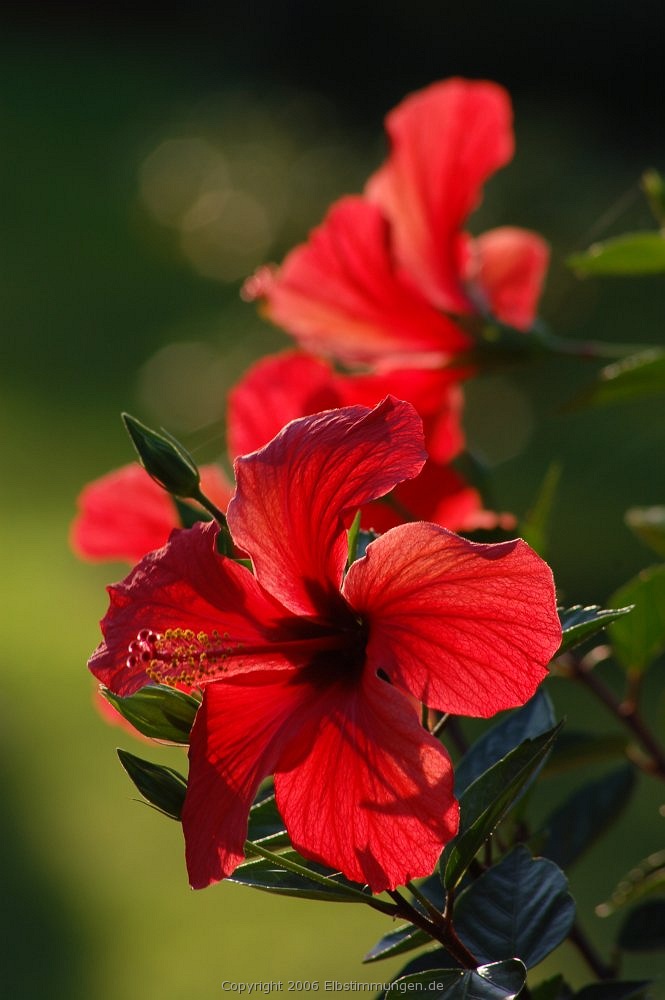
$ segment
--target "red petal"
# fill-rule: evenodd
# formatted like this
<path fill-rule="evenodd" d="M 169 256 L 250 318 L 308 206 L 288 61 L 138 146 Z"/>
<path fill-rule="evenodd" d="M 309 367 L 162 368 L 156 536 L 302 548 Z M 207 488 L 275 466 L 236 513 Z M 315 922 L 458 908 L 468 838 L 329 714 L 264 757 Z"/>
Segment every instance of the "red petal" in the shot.
<path fill-rule="evenodd" d="M 292 739 L 291 723 L 311 690 L 306 686 L 289 684 L 293 671 L 273 671 L 213 684 L 207 687 L 191 733 L 189 781 L 182 818 L 190 883 L 193 888 L 202 888 L 229 875 L 243 858 L 249 809 L 262 779 L 273 772 L 286 740 Z"/>
<path fill-rule="evenodd" d="M 469 347 L 471 341 L 453 322 L 433 308 L 418 290 L 413 281 L 397 269 L 392 257 L 389 227 L 379 208 L 359 197 L 346 197 L 334 205 L 321 226 L 311 233 L 309 241 L 291 252 L 267 289 L 266 310 L 271 319 L 297 337 L 305 347 L 317 353 L 329 354 L 351 361 L 369 362 L 390 355 L 403 355 L 410 358 L 413 352 L 433 353 L 444 359 Z"/>
<path fill-rule="evenodd" d="M 396 527 L 369 546 L 366 557 L 351 565 L 342 591 L 353 608 L 369 622 L 370 636 L 366 655 L 374 670 L 383 669 L 393 682 L 430 706 L 447 712 L 485 717 L 526 702 L 546 675 L 546 666 L 560 644 L 561 635 L 551 570 L 521 539 L 495 545 L 477 545 L 433 525 L 420 523 Z"/>
<path fill-rule="evenodd" d="M 277 767 L 275 785 L 278 804 L 293 843 L 304 856 L 330 866 L 356 881 L 368 884 L 373 892 L 380 892 L 432 872 L 442 848 L 457 832 L 458 808 L 453 795 L 453 772 L 445 749 L 424 731 L 410 702 L 393 687 L 368 673 L 358 687 L 340 684 L 322 694 L 319 704 L 304 705 L 299 722 L 301 729 L 295 746 L 287 748 Z"/>
<path fill-rule="evenodd" d="M 236 460 L 237 491 L 228 508 L 228 521 L 235 543 L 251 556 L 258 581 L 282 604 L 295 613 L 327 617 L 340 604 L 339 589 L 347 556 L 347 542 L 344 527 L 344 516 L 392 489 L 396 483 L 418 474 L 427 456 L 422 447 L 422 424 L 412 405 L 388 397 L 372 411 L 360 406 L 342 408 L 293 421 L 262 450 Z"/>
<path fill-rule="evenodd" d="M 291 420 L 338 406 L 341 402 L 333 385 L 333 373 L 329 365 L 322 360 L 294 352 L 286 352 L 282 354 L 265 358 L 253 365 L 229 394 L 227 432 L 229 451 L 232 457 L 248 454 L 264 446 Z"/>
<path fill-rule="evenodd" d="M 469 278 L 485 301 L 490 312 L 500 320 L 521 330 L 528 331 L 532 326 L 536 316 L 537 307 L 549 261 L 549 249 L 547 243 L 537 234 L 515 227 L 501 227 L 485 233 L 472 242 Z"/>
<path fill-rule="evenodd" d="M 500 85 L 452 79 L 430 86 L 406 98 L 387 116 L 386 125 L 391 142 L 391 152 L 384 166 L 369 180 L 366 190 L 368 197 L 382 208 L 391 223 L 397 259 L 413 278 L 429 301 L 443 310 L 469 312 L 470 305 L 462 288 L 456 235 L 479 200 L 482 186 L 489 176 L 511 159 L 513 152 L 512 115 L 509 97 Z"/>
<path fill-rule="evenodd" d="M 164 545 L 171 531 L 179 525 L 177 510 L 170 495 L 156 484 L 138 464 L 131 464 L 113 471 L 89 484 L 82 491 L 78 500 L 79 512 L 72 525 L 70 542 L 76 553 L 84 558 L 136 562 L 145 554 Z M 231 496 L 231 489 L 221 470 L 215 466 L 205 466 L 200 469 L 203 491 L 224 511 Z"/>
<path fill-rule="evenodd" d="M 263 592 L 249 571 L 216 553 L 217 525 L 209 524 L 174 532 L 165 547 L 146 556 L 120 584 L 109 588 L 110 607 L 101 625 L 105 639 L 88 662 L 92 673 L 113 692 L 125 696 L 156 680 L 188 687 L 201 686 L 226 674 L 269 666 L 282 666 L 294 659 L 271 649 L 273 643 L 302 637 L 302 631 L 288 613 Z M 129 648 L 143 629 L 162 635 L 172 629 L 191 630 L 194 662 L 164 662 L 160 667 L 162 674 L 156 679 L 138 654 L 134 656 L 134 663 L 127 663 L 131 653 Z M 198 657 L 198 632 L 206 633 L 213 645 L 206 662 Z M 186 639 L 175 638 L 173 643 L 184 656 Z M 242 652 L 257 646 L 261 646 L 261 653 Z M 213 656 L 216 647 L 223 651 Z"/>

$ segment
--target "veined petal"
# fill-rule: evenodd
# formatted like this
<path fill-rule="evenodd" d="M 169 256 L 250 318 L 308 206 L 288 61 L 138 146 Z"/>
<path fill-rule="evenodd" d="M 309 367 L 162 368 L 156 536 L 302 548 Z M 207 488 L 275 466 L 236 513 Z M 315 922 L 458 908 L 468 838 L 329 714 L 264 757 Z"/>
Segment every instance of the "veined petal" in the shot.
<path fill-rule="evenodd" d="M 388 397 L 372 410 L 359 406 L 341 408 L 293 421 L 262 450 L 235 460 L 237 491 L 228 508 L 228 521 L 235 543 L 251 556 L 258 582 L 291 612 L 326 618 L 340 606 L 339 588 L 347 556 L 344 516 L 391 490 L 396 483 L 417 475 L 425 461 L 421 421 L 412 405 Z"/>
<path fill-rule="evenodd" d="M 483 300 L 489 312 L 500 320 L 520 330 L 528 331 L 532 327 L 549 262 L 549 247 L 545 240 L 535 233 L 514 227 L 501 227 L 484 233 L 472 242 L 468 278 L 471 288 L 475 288 Z"/>
<path fill-rule="evenodd" d="M 325 692 L 323 707 L 313 701 L 303 707 L 297 744 L 287 747 L 276 767 L 275 786 L 278 805 L 294 846 L 306 857 L 330 866 L 377 893 L 431 873 L 444 845 L 457 833 L 458 807 L 453 795 L 452 767 L 444 748 L 421 727 L 413 706 L 403 694 L 367 670 L 360 685 L 339 684 Z"/>
<path fill-rule="evenodd" d="M 369 545 L 366 556 L 350 566 L 343 588 L 344 596 L 369 625 L 367 661 L 374 670 L 384 669 L 391 681 L 431 707 L 457 714 L 486 717 L 504 709 L 525 703 L 546 675 L 546 666 L 560 644 L 561 635 L 551 570 L 522 540 L 490 545 L 472 543 L 436 526 L 422 523 L 396 527 Z"/>
<path fill-rule="evenodd" d="M 229 875 L 244 857 L 243 846 L 247 836 L 248 813 L 262 778 L 272 774 L 286 742 L 293 739 L 293 727 L 302 704 L 310 694 L 308 686 L 290 684 L 294 674 L 292 669 L 232 678 L 207 687 L 191 733 L 189 778 L 182 819 L 190 884 L 195 888 L 202 888 Z"/>
<path fill-rule="evenodd" d="M 211 523 L 173 532 L 165 547 L 146 556 L 121 583 L 109 588 L 110 608 L 101 623 L 104 639 L 88 663 L 91 672 L 113 692 L 125 696 L 152 682 L 176 684 L 185 688 L 200 687 L 227 674 L 305 661 L 309 654 L 299 655 L 297 644 L 290 655 L 273 647 L 273 643 L 296 642 L 303 638 L 303 626 L 261 589 L 249 570 L 216 553 L 217 526 Z"/>
<path fill-rule="evenodd" d="M 467 217 L 480 200 L 482 186 L 489 176 L 509 161 L 513 154 L 512 113 L 508 94 L 499 86 L 489 82 L 453 79 L 430 86 L 407 97 L 387 116 L 386 125 L 392 148 L 387 162 L 368 180 L 366 196 L 381 208 L 390 221 L 395 255 L 431 303 L 442 310 L 468 312 L 471 307 L 462 285 L 456 236 Z"/>
<path fill-rule="evenodd" d="M 135 462 L 111 472 L 87 485 L 78 498 L 79 511 L 72 525 L 70 538 L 73 549 L 80 556 L 94 560 L 113 560 L 135 562 L 148 552 L 164 545 L 171 531 L 179 525 L 177 510 L 171 497 Z M 221 469 L 210 465 L 200 468 L 202 489 L 222 510 L 226 509 L 232 490 Z"/>
<path fill-rule="evenodd" d="M 265 310 L 270 319 L 290 332 L 307 348 L 316 353 L 332 355 L 351 362 L 371 362 L 389 355 L 433 354 L 443 360 L 468 348 L 472 341 L 461 329 L 429 303 L 412 279 L 399 270 L 392 255 L 391 234 L 387 221 L 378 207 L 359 197 L 345 197 L 332 207 L 322 224 L 310 234 L 309 242 L 292 250 L 278 271 L 262 290 L 265 296 Z"/>

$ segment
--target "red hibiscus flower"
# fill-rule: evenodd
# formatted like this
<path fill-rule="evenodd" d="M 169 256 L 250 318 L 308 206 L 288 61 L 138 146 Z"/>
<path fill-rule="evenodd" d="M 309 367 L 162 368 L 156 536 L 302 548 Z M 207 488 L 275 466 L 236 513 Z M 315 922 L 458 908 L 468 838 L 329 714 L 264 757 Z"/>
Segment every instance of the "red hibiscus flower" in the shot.
<path fill-rule="evenodd" d="M 510 530 L 515 526 L 515 518 L 508 514 L 498 515 L 483 508 L 482 498 L 450 464 L 465 445 L 460 422 L 463 400 L 462 390 L 448 369 L 404 369 L 374 374 L 346 375 L 337 373 L 324 361 L 305 354 L 286 352 L 257 362 L 230 392 L 228 411 L 228 437 L 230 453 L 235 456 L 248 453 L 262 447 L 289 421 L 324 409 L 356 404 L 374 406 L 389 393 L 412 403 L 423 420 L 428 460 L 422 472 L 414 479 L 397 485 L 388 502 L 375 501 L 363 513 L 363 526 L 381 532 L 406 520 L 428 520 L 455 530 L 470 531 L 500 527 Z"/>
<path fill-rule="evenodd" d="M 278 806 L 296 850 L 380 891 L 431 872 L 443 846 L 457 831 L 458 813 L 449 758 L 439 742 L 421 727 L 413 698 L 440 710 L 484 716 L 524 702 L 535 692 L 561 639 L 551 574 L 545 563 L 522 541 L 478 546 L 430 523 L 407 524 L 386 532 L 347 570 L 346 525 L 356 509 L 418 473 L 425 459 L 420 418 L 409 404 L 388 397 L 373 410 L 355 405 L 290 422 L 266 447 L 236 461 L 237 490 L 228 508 L 228 522 L 236 544 L 251 555 L 255 573 L 217 553 L 214 523 L 174 532 L 163 550 L 149 554 L 122 583 L 110 589 L 111 605 L 102 625 L 105 639 L 89 662 L 94 675 L 118 694 L 128 694 L 151 682 L 187 683 L 204 691 L 191 735 L 189 783 L 182 817 L 191 885 L 201 888 L 230 874 L 242 859 L 249 807 L 263 778 L 273 773 Z"/>
<path fill-rule="evenodd" d="M 295 336 L 308 349 L 348 361 L 392 366 L 414 363 L 414 356 L 428 355 L 443 363 L 474 346 L 463 319 L 492 316 L 523 331 L 531 327 L 548 262 L 548 245 L 536 234 L 513 227 L 498 228 L 474 239 L 461 230 L 470 212 L 478 205 L 484 181 L 511 159 L 513 152 L 512 116 L 509 95 L 497 84 L 450 79 L 409 96 L 387 116 L 386 125 L 392 149 L 385 163 L 369 180 L 363 196 L 346 197 L 334 204 L 323 223 L 312 232 L 308 242 L 292 251 L 275 273 L 264 267 L 244 285 L 245 298 L 263 298 L 266 315 Z"/>
<path fill-rule="evenodd" d="M 172 530 L 180 525 L 177 510 L 172 498 L 138 464 L 134 463 L 113 471 L 88 484 L 82 491 L 78 499 L 78 513 L 72 525 L 70 539 L 72 547 L 79 556 L 94 560 L 116 560 L 134 563 L 149 551 L 159 548 L 165 543 Z M 220 509 L 225 510 L 233 490 L 219 467 L 210 465 L 200 468 L 202 490 Z"/>

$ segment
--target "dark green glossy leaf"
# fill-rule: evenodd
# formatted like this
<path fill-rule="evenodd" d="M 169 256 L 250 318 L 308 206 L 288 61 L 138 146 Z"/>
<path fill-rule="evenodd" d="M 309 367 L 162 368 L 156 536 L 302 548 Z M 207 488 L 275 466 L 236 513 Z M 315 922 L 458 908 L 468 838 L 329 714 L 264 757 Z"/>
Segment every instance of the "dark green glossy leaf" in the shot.
<path fill-rule="evenodd" d="M 625 764 L 598 779 L 589 782 L 577 790 L 560 806 L 552 812 L 544 825 L 546 834 L 541 853 L 552 860 L 562 868 L 566 868 L 575 862 L 606 830 L 619 816 L 627 804 L 635 785 L 635 772 L 631 765 Z"/>
<path fill-rule="evenodd" d="M 279 860 L 290 861 L 326 877 L 326 884 L 281 868 L 278 863 L 259 857 L 250 859 L 234 871 L 227 880 L 276 894 L 311 899 L 350 903 L 365 901 L 372 896 L 362 891 L 362 887 L 350 882 L 338 873 L 334 873 L 323 867 L 307 861 L 292 849 L 279 854 Z"/>
<path fill-rule="evenodd" d="M 649 993 L 650 981 L 607 981 L 587 986 L 575 994 L 575 1000 L 647 1000 Z"/>
<path fill-rule="evenodd" d="M 150 738 L 178 744 L 188 744 L 189 736 L 200 702 L 189 695 L 170 687 L 159 685 L 149 685 L 127 697 L 121 697 L 102 687 L 101 691 L 106 700 L 132 725 L 142 734 Z"/>
<path fill-rule="evenodd" d="M 546 557 L 549 543 L 550 523 L 555 498 L 562 472 L 562 466 L 557 462 L 552 462 L 548 468 L 535 501 L 533 505 L 520 525 L 520 533 L 522 538 L 543 557 Z"/>
<path fill-rule="evenodd" d="M 173 769 L 147 761 L 119 748 L 117 752 L 122 765 L 138 790 L 149 803 L 170 818 L 180 820 L 187 784 L 183 775 Z"/>
<path fill-rule="evenodd" d="M 527 849 L 520 845 L 478 878 L 460 895 L 454 910 L 454 923 L 458 934 L 472 954 L 480 961 L 494 961 L 518 956 L 529 969 L 538 964 L 567 937 L 575 916 L 575 905 L 564 874 L 553 862 L 543 858 L 533 859 Z"/>
<path fill-rule="evenodd" d="M 532 1000 L 572 1000 L 573 994 L 572 990 L 564 981 L 562 975 L 557 975 L 540 983 L 530 990 L 531 994 Z"/>
<path fill-rule="evenodd" d="M 639 275 L 665 272 L 665 238 L 658 232 L 645 231 L 626 234 L 592 245 L 586 252 L 572 255 L 566 262 L 581 276 L 596 275 Z"/>
<path fill-rule="evenodd" d="M 665 898 L 658 898 L 645 901 L 628 913 L 620 929 L 617 940 L 620 947 L 625 950 L 633 952 L 639 952 L 665 949 Z"/>
<path fill-rule="evenodd" d="M 613 404 L 665 393 L 665 350 L 653 348 L 629 356 L 607 366 L 600 371 L 596 382 L 577 397 L 571 406 L 596 406 Z"/>
<path fill-rule="evenodd" d="M 624 668 L 632 672 L 643 672 L 665 649 L 665 564 L 659 564 L 643 571 L 617 591 L 611 598 L 611 602 L 620 605 L 629 603 L 634 605 L 634 610 L 627 622 L 616 620 L 608 629 L 614 653 L 617 659 Z"/>
<path fill-rule="evenodd" d="M 665 850 L 661 850 L 650 855 L 629 871 L 627 875 L 618 883 L 609 900 L 596 906 L 596 914 L 601 917 L 607 917 L 623 906 L 636 901 L 653 892 L 665 892 Z"/>
<path fill-rule="evenodd" d="M 596 634 L 619 618 L 629 613 L 632 609 L 632 605 L 608 609 L 602 609 L 596 605 L 584 606 L 576 605 L 566 609 L 560 608 L 558 610 L 563 632 L 561 645 L 558 652 L 560 653 L 575 646 Z"/>
<path fill-rule="evenodd" d="M 122 413 L 123 422 L 135 448 L 142 466 L 157 483 L 169 492 L 184 498 L 195 498 L 199 491 L 200 481 L 198 469 L 192 457 L 184 447 L 167 434 L 154 431 L 127 413 Z"/>
<path fill-rule="evenodd" d="M 625 522 L 634 533 L 638 537 L 657 554 L 665 558 L 665 506 L 653 506 L 644 508 L 635 507 L 628 510 L 625 515 Z"/>
<path fill-rule="evenodd" d="M 554 711 L 550 698 L 542 688 L 522 707 L 507 715 L 478 739 L 464 756 L 455 769 L 455 792 L 459 798 L 472 782 L 526 739 L 532 739 L 551 729 L 555 723 Z"/>
<path fill-rule="evenodd" d="M 388 996 L 398 994 L 425 993 L 427 997 L 439 1000 L 513 1000 L 520 992 L 526 982 L 526 969 L 519 960 L 512 960 L 481 966 L 473 971 L 449 969 L 435 969 L 402 977 L 396 980 Z"/>
<path fill-rule="evenodd" d="M 605 734 L 596 734 L 583 731 L 568 730 L 561 733 L 543 770 L 544 775 L 552 775 L 576 768 L 588 763 L 604 760 L 610 757 L 623 756 L 626 748 L 626 739 L 623 735 L 611 733 Z"/>
<path fill-rule="evenodd" d="M 561 727 L 558 726 L 532 740 L 526 740 L 473 782 L 462 795 L 460 801 L 460 831 L 457 836 L 445 850 L 440 863 L 444 885 L 448 889 L 458 885 L 477 852 L 509 810 L 533 775 L 539 768 L 546 757 Z"/>

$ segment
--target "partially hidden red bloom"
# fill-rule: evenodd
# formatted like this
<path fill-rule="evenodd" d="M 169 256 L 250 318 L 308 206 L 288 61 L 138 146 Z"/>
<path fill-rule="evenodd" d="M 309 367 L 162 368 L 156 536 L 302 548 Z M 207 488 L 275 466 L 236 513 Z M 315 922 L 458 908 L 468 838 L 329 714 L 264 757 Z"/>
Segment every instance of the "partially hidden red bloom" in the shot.
<path fill-rule="evenodd" d="M 164 545 L 172 530 L 180 525 L 177 509 L 171 496 L 149 476 L 141 466 L 134 462 L 113 471 L 86 485 L 78 499 L 78 512 L 71 527 L 70 538 L 72 547 L 79 556 L 94 560 L 113 560 L 135 562 L 148 552 Z M 200 473 L 203 492 L 221 509 L 225 510 L 233 491 L 221 469 L 216 466 L 201 466 Z"/>
<path fill-rule="evenodd" d="M 417 478 L 396 485 L 389 502 L 373 502 L 363 513 L 363 526 L 381 532 L 406 520 L 428 520 L 455 530 L 471 531 L 482 528 L 513 528 L 516 520 L 509 514 L 498 514 L 484 509 L 481 496 L 451 464 L 465 446 L 461 422 L 463 393 L 455 377 L 446 369 L 403 369 L 367 374 L 342 374 L 335 372 L 326 361 L 299 352 L 285 352 L 256 362 L 230 392 L 227 421 L 229 450 L 232 456 L 247 454 L 263 446 L 289 421 L 325 409 L 357 404 L 373 407 L 388 394 L 412 403 L 423 420 L 426 448 L 429 458 Z"/>
<path fill-rule="evenodd" d="M 356 405 L 292 421 L 266 447 L 236 461 L 237 488 L 226 515 L 236 544 L 251 556 L 255 573 L 217 552 L 215 524 L 175 531 L 164 549 L 147 555 L 122 583 L 110 589 L 110 608 L 102 623 L 104 640 L 89 662 L 93 675 L 122 696 L 152 682 L 186 684 L 204 691 L 191 735 L 189 780 L 182 821 L 190 883 L 198 889 L 229 875 L 242 859 L 249 809 L 262 779 L 274 773 L 276 800 L 295 848 L 306 857 L 328 865 L 378 892 L 431 872 L 443 845 L 457 832 L 458 818 L 450 761 L 442 745 L 422 728 L 414 699 L 440 710 L 482 716 L 524 703 L 535 691 L 561 639 L 551 574 L 546 564 L 521 540 L 493 545 L 472 544 L 431 523 L 408 524 L 392 529 L 371 544 L 347 572 L 346 525 L 356 509 L 418 473 L 425 459 L 420 418 L 409 404 L 388 397 L 372 410 Z"/>
<path fill-rule="evenodd" d="M 391 147 L 387 161 L 368 180 L 363 196 L 347 196 L 334 204 L 322 224 L 312 232 L 307 243 L 294 249 L 275 273 L 264 267 L 244 285 L 245 298 L 263 298 L 265 314 L 315 353 L 331 355 L 349 362 L 387 365 L 414 364 L 414 356 L 430 355 L 444 362 L 474 346 L 463 319 L 492 316 L 524 332 L 531 328 L 549 259 L 548 246 L 539 235 L 516 227 L 500 227 L 475 239 L 462 230 L 468 216 L 478 203 L 484 182 L 512 158 L 514 145 L 510 99 L 504 89 L 493 83 L 450 78 L 409 96 L 387 116 L 386 125 Z"/>

